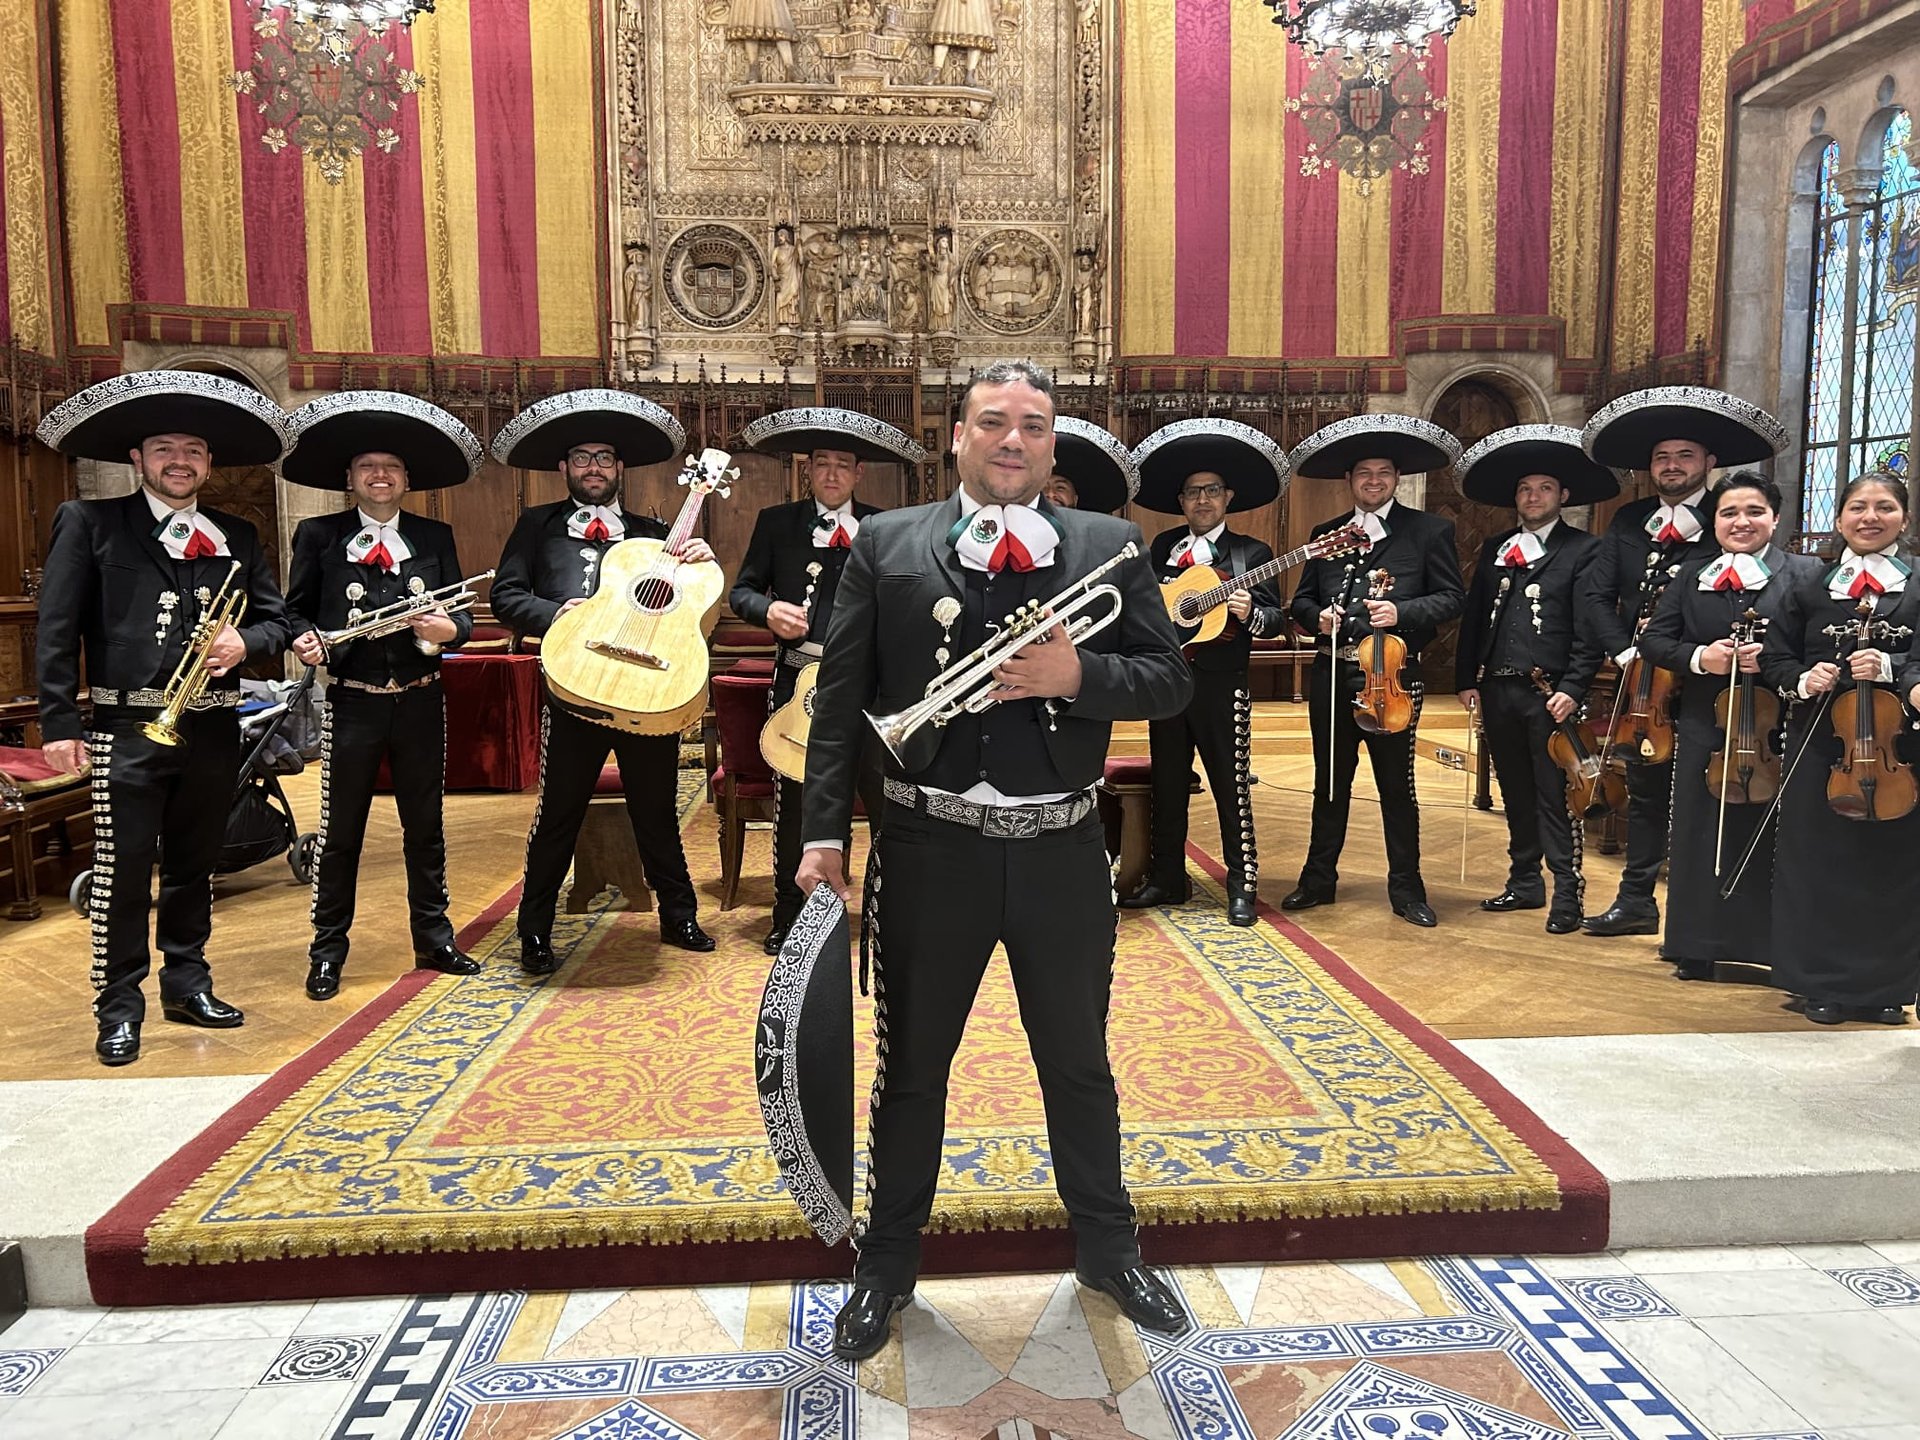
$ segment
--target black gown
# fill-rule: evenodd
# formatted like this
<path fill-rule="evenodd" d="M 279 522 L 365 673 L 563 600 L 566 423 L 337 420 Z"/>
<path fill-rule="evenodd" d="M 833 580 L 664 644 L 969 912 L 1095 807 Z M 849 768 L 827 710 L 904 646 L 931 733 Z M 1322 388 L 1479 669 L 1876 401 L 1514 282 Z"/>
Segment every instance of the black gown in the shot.
<path fill-rule="evenodd" d="M 1772 573 L 1765 587 L 1746 593 L 1699 589 L 1699 574 L 1720 557 L 1717 548 L 1690 561 L 1667 588 L 1641 639 L 1641 649 L 1656 665 L 1687 677 L 1680 699 L 1672 798 L 1668 894 L 1661 957 L 1682 965 L 1732 960 L 1763 966 L 1771 964 L 1771 916 L 1768 896 L 1775 864 L 1772 829 L 1757 848 L 1732 899 L 1722 900 L 1720 893 L 1767 811 L 1766 804 L 1726 806 L 1723 843 L 1724 876 L 1715 876 L 1715 858 L 1721 807 L 1707 786 L 1707 764 L 1720 736 L 1714 707 L 1729 685 L 1727 677 L 1691 673 L 1694 650 L 1730 636 L 1733 621 L 1749 607 L 1772 624 L 1797 580 L 1817 580 L 1826 569 L 1816 557 L 1790 555 L 1771 545 L 1760 557 Z M 1760 688 L 1771 690 L 1763 676 L 1754 677 Z"/>
<path fill-rule="evenodd" d="M 1784 753 L 1790 763 L 1816 717 L 1809 753 L 1786 788 L 1776 847 L 1776 883 L 1773 889 L 1773 984 L 1806 1000 L 1866 1009 L 1913 1004 L 1920 993 L 1920 909 L 1912 901 L 1913 857 L 1920 852 L 1920 809 L 1900 819 L 1869 822 L 1843 818 L 1828 807 L 1825 790 L 1831 764 L 1841 751 L 1827 715 L 1817 699 L 1793 705 Z M 1791 693 L 1815 662 L 1838 659 L 1837 642 L 1824 631 L 1854 618 L 1854 602 L 1829 596 L 1824 568 L 1793 583 L 1762 650 L 1762 673 L 1769 683 Z M 1900 592 L 1882 597 L 1876 613 L 1893 625 L 1920 629 L 1920 576 Z M 1903 673 L 1913 652 L 1913 636 L 1873 642 L 1891 657 L 1895 675 Z"/>

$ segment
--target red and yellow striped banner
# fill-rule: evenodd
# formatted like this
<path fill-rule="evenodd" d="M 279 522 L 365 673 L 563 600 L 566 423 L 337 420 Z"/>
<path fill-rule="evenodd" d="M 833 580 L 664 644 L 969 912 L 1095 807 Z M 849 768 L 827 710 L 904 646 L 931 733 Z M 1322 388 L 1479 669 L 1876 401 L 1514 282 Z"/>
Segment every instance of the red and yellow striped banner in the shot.
<path fill-rule="evenodd" d="M 59 330 L 54 279 L 59 261 L 54 209 L 54 139 L 50 123 L 51 56 L 46 0 L 0 0 L 0 344 L 13 341 L 48 357 L 59 351 Z"/>
<path fill-rule="evenodd" d="M 74 339 L 83 348 L 115 345 L 111 308 L 129 303 L 291 314 L 302 353 L 580 358 L 599 354 L 605 326 L 598 44 L 602 8 L 589 0 L 447 0 L 392 39 L 398 65 L 421 72 L 423 89 L 401 97 L 392 152 L 366 150 L 334 185 L 291 144 L 272 153 L 256 96 L 235 94 L 226 79 L 253 62 L 255 12 L 242 0 L 60 0 L 59 97 L 69 209 Z"/>

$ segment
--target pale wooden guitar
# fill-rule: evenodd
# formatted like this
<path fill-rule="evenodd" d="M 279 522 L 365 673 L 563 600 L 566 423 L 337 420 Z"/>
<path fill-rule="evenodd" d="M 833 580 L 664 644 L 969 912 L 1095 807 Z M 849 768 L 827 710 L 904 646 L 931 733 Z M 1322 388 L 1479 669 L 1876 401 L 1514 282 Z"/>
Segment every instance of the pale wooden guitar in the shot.
<path fill-rule="evenodd" d="M 690 489 L 667 539 L 636 538 L 622 541 L 605 552 L 597 593 L 558 618 L 542 641 L 541 662 L 550 690 L 567 709 L 596 723 L 644 734 L 675 734 L 701 715 L 706 705 L 709 668 L 708 638 L 726 582 L 716 562 L 687 563 L 671 553 L 693 535 L 704 500 L 712 492 L 726 498 L 738 473 L 726 452 L 709 449 L 687 460 L 679 482 Z"/>
<path fill-rule="evenodd" d="M 804 783 L 807 746 L 809 742 L 813 706 L 820 666 L 815 661 L 801 669 L 796 678 L 794 691 L 789 700 L 772 713 L 762 731 L 759 743 L 763 757 L 775 772 L 796 783 Z"/>

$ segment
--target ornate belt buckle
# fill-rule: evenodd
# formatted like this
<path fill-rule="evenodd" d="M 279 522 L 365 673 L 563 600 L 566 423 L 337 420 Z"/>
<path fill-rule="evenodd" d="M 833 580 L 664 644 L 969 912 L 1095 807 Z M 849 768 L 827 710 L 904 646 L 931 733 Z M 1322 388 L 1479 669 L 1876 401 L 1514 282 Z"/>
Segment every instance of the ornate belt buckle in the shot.
<path fill-rule="evenodd" d="M 990 838 L 1007 838 L 1016 839 L 1033 838 L 1041 834 L 1041 811 L 1036 807 L 988 807 L 984 815 L 983 832 Z"/>

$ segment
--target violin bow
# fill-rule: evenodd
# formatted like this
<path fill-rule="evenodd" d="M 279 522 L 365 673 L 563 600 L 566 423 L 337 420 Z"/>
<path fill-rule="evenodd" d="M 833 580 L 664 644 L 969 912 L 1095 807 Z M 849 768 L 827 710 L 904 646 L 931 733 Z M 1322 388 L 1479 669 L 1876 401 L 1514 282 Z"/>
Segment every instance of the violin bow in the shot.
<path fill-rule="evenodd" d="M 1722 780 L 1718 806 L 1714 873 L 1717 880 L 1722 877 L 1728 788 L 1734 742 L 1733 732 L 1738 704 L 1737 693 L 1741 682 L 1738 661 L 1738 648 L 1736 644 L 1735 663 L 1729 675 L 1726 733 L 1723 738 L 1723 755 Z"/>
<path fill-rule="evenodd" d="M 1790 783 L 1838 689 L 1838 685 L 1827 691 L 1809 722 L 1798 751 L 1784 772 L 1781 782 L 1746 847 L 1730 880 L 1721 888 L 1720 895 L 1723 901 L 1731 898 L 1758 849 L 1781 805 Z"/>
<path fill-rule="evenodd" d="M 1468 731 L 1462 805 L 1460 881 L 1464 886 L 1467 879 L 1469 824 L 1477 775 L 1478 745 L 1480 734 L 1477 704 L 1469 704 L 1468 709 L 1469 726 Z"/>

